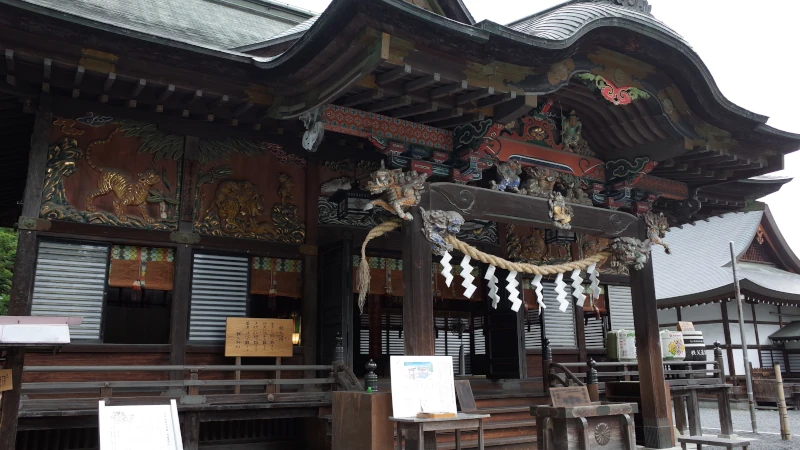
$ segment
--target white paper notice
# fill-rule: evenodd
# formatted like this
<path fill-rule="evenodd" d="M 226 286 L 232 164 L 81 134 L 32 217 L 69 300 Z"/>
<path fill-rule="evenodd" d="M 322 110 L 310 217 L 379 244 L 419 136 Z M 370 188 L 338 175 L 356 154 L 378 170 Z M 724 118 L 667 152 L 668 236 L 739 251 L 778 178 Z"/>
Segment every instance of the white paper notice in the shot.
<path fill-rule="evenodd" d="M 453 361 L 452 356 L 391 356 L 390 361 L 393 417 L 415 417 L 419 412 L 438 413 L 457 413 L 454 384 Z"/>
<path fill-rule="evenodd" d="M 171 405 L 113 406 L 106 406 L 101 400 L 98 413 L 99 417 L 100 450 L 183 450 L 175 400 L 171 400 Z"/>

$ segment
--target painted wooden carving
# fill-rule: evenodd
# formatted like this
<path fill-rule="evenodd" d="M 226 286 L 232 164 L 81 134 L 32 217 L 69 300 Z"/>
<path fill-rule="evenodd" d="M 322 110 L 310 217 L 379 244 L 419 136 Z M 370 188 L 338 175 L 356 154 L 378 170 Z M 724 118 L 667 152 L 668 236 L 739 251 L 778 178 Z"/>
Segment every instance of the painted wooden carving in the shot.
<path fill-rule="evenodd" d="M 238 153 L 226 156 L 224 165 L 221 158 L 208 158 L 200 170 L 197 187 L 195 215 L 195 229 L 199 234 L 274 241 L 288 243 L 302 243 L 305 239 L 305 226 L 300 202 L 305 198 L 304 188 L 295 184 L 294 179 L 304 180 L 306 162 L 302 159 L 289 157 L 279 147 L 267 144 L 248 143 L 249 154 Z M 264 176 L 263 167 L 280 167 L 273 175 Z"/>
<path fill-rule="evenodd" d="M 381 195 L 381 198 L 368 202 L 364 210 L 370 210 L 377 206 L 386 210 L 405 220 L 412 220 L 411 214 L 406 211 L 413 206 L 419 204 L 427 175 L 413 171 L 405 172 L 400 169 L 388 170 L 382 163 L 381 168 L 372 173 L 366 185 L 368 191 L 373 195 Z"/>
<path fill-rule="evenodd" d="M 183 137 L 147 134 L 142 131 L 154 129 L 153 125 L 123 120 L 115 120 L 108 116 L 96 116 L 91 113 L 77 120 L 58 118 L 53 124 L 43 196 L 42 217 L 47 219 L 161 230 L 174 230 L 177 225 L 180 185 L 180 158 L 183 146 Z"/>
<path fill-rule="evenodd" d="M 605 77 L 591 73 L 582 73 L 577 75 L 577 78 L 582 81 L 592 90 L 599 91 L 604 98 L 615 105 L 627 105 L 636 100 L 650 98 L 650 94 L 645 91 L 634 86 L 617 86 Z"/>

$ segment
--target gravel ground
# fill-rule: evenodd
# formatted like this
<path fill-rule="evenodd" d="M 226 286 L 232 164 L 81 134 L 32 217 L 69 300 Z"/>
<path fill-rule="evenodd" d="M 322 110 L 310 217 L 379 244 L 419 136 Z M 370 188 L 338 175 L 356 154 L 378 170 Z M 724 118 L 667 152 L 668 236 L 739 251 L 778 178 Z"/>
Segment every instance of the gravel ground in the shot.
<path fill-rule="evenodd" d="M 733 427 L 736 433 L 742 437 L 758 439 L 749 449 L 754 450 L 787 450 L 800 448 L 800 411 L 788 410 L 789 427 L 792 432 L 792 441 L 782 441 L 780 435 L 780 418 L 777 410 L 756 410 L 756 415 L 759 435 L 752 434 L 750 415 L 749 410 L 732 410 Z M 705 434 L 715 435 L 719 433 L 719 414 L 717 409 L 701 408 L 701 423 Z"/>

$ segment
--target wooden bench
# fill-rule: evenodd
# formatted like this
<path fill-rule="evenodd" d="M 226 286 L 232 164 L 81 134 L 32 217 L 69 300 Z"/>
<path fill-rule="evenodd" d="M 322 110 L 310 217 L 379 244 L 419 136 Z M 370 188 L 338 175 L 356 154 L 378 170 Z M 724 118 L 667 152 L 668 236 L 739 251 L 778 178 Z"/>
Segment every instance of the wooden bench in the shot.
<path fill-rule="evenodd" d="M 710 436 L 681 436 L 677 438 L 683 450 L 687 450 L 687 444 L 697 444 L 697 450 L 702 450 L 702 446 L 705 445 L 715 447 L 723 447 L 729 449 L 738 448 L 740 447 L 747 450 L 753 440 L 749 439 L 729 439 Z"/>

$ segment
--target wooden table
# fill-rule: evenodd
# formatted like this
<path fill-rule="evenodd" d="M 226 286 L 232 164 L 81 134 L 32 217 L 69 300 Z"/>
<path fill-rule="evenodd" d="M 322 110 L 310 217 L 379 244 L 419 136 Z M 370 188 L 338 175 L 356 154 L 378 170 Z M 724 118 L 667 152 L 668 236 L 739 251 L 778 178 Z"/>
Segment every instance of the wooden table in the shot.
<path fill-rule="evenodd" d="M 455 436 L 456 450 L 461 450 L 461 429 L 478 429 L 478 450 L 484 450 L 483 419 L 490 417 L 490 414 L 472 414 L 458 413 L 455 418 L 438 419 L 406 418 L 389 417 L 389 420 L 397 423 L 397 450 L 402 450 L 402 433 L 405 429 L 407 434 L 406 443 L 406 450 L 436 450 L 436 432 L 455 430 Z"/>

